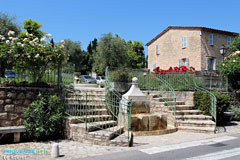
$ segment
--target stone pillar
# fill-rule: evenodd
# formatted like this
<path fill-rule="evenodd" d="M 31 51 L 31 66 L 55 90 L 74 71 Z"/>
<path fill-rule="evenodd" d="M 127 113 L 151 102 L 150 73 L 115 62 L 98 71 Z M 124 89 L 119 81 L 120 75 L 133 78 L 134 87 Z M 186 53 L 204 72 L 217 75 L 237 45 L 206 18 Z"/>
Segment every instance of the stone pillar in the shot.
<path fill-rule="evenodd" d="M 132 102 L 131 109 L 131 114 L 146 113 L 150 113 L 150 101 L 148 100 L 146 95 L 142 92 L 138 86 L 138 80 L 135 76 L 132 80 L 132 85 L 128 92 L 123 95 L 120 103 L 120 107 L 119 112 L 122 113 L 127 113 L 127 103 L 131 98 Z"/>

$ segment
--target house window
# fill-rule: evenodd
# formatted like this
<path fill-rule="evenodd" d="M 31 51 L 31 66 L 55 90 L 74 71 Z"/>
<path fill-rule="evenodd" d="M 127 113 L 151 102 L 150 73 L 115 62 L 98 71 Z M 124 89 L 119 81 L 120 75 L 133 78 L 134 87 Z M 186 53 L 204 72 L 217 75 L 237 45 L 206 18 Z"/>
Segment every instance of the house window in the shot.
<path fill-rule="evenodd" d="M 156 45 L 156 54 L 159 55 L 160 53 L 160 45 Z"/>
<path fill-rule="evenodd" d="M 209 45 L 212 45 L 213 47 L 214 43 L 214 34 L 209 34 Z"/>
<path fill-rule="evenodd" d="M 182 39 L 182 47 L 183 49 L 187 47 L 187 39 L 188 38 L 184 37 Z"/>
<path fill-rule="evenodd" d="M 218 59 L 214 57 L 207 57 L 207 70 L 217 70 Z"/>
<path fill-rule="evenodd" d="M 232 41 L 232 37 L 231 36 L 227 36 L 227 43 L 225 44 L 230 45 L 231 41 Z"/>
<path fill-rule="evenodd" d="M 157 68 L 156 67 L 156 63 L 154 64 L 153 65 L 153 69 Z"/>
<path fill-rule="evenodd" d="M 179 67 L 183 66 L 183 65 L 187 67 L 188 69 L 189 67 L 189 59 L 187 58 L 182 58 L 184 59 L 179 59 Z"/>

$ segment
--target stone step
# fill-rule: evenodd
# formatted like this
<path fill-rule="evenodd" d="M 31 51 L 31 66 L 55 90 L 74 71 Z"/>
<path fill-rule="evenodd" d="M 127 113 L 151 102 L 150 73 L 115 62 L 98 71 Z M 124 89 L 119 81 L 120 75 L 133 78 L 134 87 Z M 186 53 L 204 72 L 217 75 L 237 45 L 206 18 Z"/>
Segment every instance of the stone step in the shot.
<path fill-rule="evenodd" d="M 196 110 L 176 110 L 176 115 L 197 115 L 202 114 L 202 111 Z M 173 114 L 175 112 L 173 111 L 168 111 Z"/>
<path fill-rule="evenodd" d="M 110 115 L 91 115 L 87 116 L 70 116 L 66 118 L 69 120 L 69 123 L 74 124 L 81 123 L 85 123 L 86 119 L 88 123 L 89 122 L 93 122 L 104 121 L 112 120 L 112 116 Z"/>
<path fill-rule="evenodd" d="M 86 83 L 82 83 L 80 84 L 74 84 L 74 89 L 75 87 L 82 88 L 98 88 L 98 84 L 92 84 Z"/>
<path fill-rule="evenodd" d="M 170 101 L 173 101 L 174 99 L 175 98 L 167 97 L 157 97 L 152 99 L 155 101 L 162 102 Z"/>
<path fill-rule="evenodd" d="M 164 106 L 162 105 L 166 106 L 170 106 L 175 104 L 178 105 L 185 105 L 185 102 L 183 101 L 176 101 L 176 103 L 173 101 L 170 101 L 166 102 L 155 102 L 155 106 L 156 105 Z"/>
<path fill-rule="evenodd" d="M 178 129 L 179 130 L 190 132 L 203 133 L 210 133 L 214 134 L 215 128 L 216 127 L 199 127 L 185 126 L 179 126 Z"/>
<path fill-rule="evenodd" d="M 70 124 L 71 127 L 80 128 L 81 130 L 88 130 L 86 131 L 91 132 L 102 129 L 110 128 L 117 125 L 117 121 L 109 120 L 111 121 L 102 121 L 98 122 L 86 123 Z M 87 126 L 87 129 L 86 128 Z"/>
<path fill-rule="evenodd" d="M 65 99 L 67 103 L 72 104 L 83 104 L 81 103 L 86 104 L 86 103 L 89 104 L 105 104 L 105 100 L 101 98 L 95 97 L 92 98 L 90 97 L 85 98 L 87 97 L 81 97 L 79 98 L 67 98 Z"/>
<path fill-rule="evenodd" d="M 213 121 L 209 120 L 191 120 L 183 121 L 179 120 L 175 123 L 177 123 L 177 126 L 186 126 L 201 127 L 215 127 L 216 125 Z"/>
<path fill-rule="evenodd" d="M 211 116 L 201 115 L 176 115 L 176 120 L 212 120 L 212 117 Z"/>
<path fill-rule="evenodd" d="M 120 135 L 112 140 L 110 141 L 117 146 L 118 145 L 126 147 L 128 146 L 128 139 L 127 132 L 123 133 L 125 134 Z M 130 134 L 128 135 L 130 136 Z M 130 139 L 130 137 L 128 138 Z"/>
<path fill-rule="evenodd" d="M 85 98 L 86 97 L 86 93 L 84 92 L 75 92 L 77 93 L 72 93 L 68 94 L 68 98 L 80 98 L 84 97 Z M 97 94 L 93 93 L 87 93 L 87 97 L 94 98 L 100 98 L 105 99 L 105 94 L 101 93 Z"/>
<path fill-rule="evenodd" d="M 77 90 L 81 92 L 82 90 L 82 92 L 95 93 L 104 93 L 105 92 L 105 88 L 96 88 L 90 87 L 92 88 L 88 87 L 77 87 L 73 89 Z"/>
<path fill-rule="evenodd" d="M 194 109 L 194 106 L 190 105 L 177 105 L 175 106 L 176 110 L 190 110 Z M 168 106 L 170 110 L 173 110 L 174 108 L 174 106 Z"/>
<path fill-rule="evenodd" d="M 106 128 L 108 129 L 99 130 L 87 133 L 90 135 L 94 138 L 103 139 L 111 140 L 120 135 L 124 132 L 124 127 L 118 126 L 113 126 L 115 127 Z"/>
<path fill-rule="evenodd" d="M 102 109 L 96 108 L 98 109 L 90 109 L 86 110 L 82 109 L 77 109 L 71 108 L 73 109 L 68 109 L 65 111 L 71 115 L 76 116 L 91 115 L 106 115 L 108 114 L 108 110 L 103 108 Z"/>

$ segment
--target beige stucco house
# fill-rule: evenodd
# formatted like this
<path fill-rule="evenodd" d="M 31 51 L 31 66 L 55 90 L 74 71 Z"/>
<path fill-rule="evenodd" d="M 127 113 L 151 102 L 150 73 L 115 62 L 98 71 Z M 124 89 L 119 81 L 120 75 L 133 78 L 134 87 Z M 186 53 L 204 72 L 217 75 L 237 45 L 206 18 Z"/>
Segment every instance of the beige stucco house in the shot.
<path fill-rule="evenodd" d="M 148 47 L 148 68 L 151 70 L 158 66 L 162 69 L 168 69 L 171 65 L 172 67 L 184 65 L 188 67 L 192 66 L 196 68 L 196 70 L 217 70 L 217 66 L 218 62 L 222 61 L 222 56 L 219 51 L 219 49 L 223 44 L 226 46 L 230 44 L 233 37 L 237 35 L 237 33 L 209 28 L 203 27 L 190 27 L 174 26 L 170 26 L 167 28 L 145 45 Z"/>

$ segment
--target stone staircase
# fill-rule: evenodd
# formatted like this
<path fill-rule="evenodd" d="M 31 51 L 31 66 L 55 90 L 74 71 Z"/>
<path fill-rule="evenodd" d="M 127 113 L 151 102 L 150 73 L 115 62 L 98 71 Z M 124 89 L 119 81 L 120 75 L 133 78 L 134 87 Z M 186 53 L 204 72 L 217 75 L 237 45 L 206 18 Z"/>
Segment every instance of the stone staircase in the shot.
<path fill-rule="evenodd" d="M 203 115 L 203 112 L 194 108 L 194 105 L 185 104 L 185 101 L 176 101 L 176 107 L 175 126 L 180 130 L 193 132 L 204 133 L 214 133 L 216 125 L 214 121 L 212 121 L 212 117 L 210 116 Z M 173 98 L 165 97 L 164 96 L 164 95 L 159 94 L 156 92 L 149 93 L 145 92 L 146 93 L 150 96 L 151 102 L 151 112 L 160 112 L 167 113 L 172 116 L 172 119 L 174 119 L 174 106 L 171 105 L 175 102 L 173 102 Z"/>
<path fill-rule="evenodd" d="M 68 139 L 79 141 L 88 140 L 94 144 L 105 145 L 128 146 L 128 137 L 127 132 L 124 132 L 124 127 L 119 125 L 117 121 L 110 112 L 109 112 L 105 103 L 105 88 L 98 88 L 98 85 L 90 84 L 75 84 L 74 88 L 75 90 L 74 92 L 69 94 L 66 98 L 66 102 L 68 105 L 67 111 L 71 116 L 66 117 L 66 129 L 65 131 Z"/>

